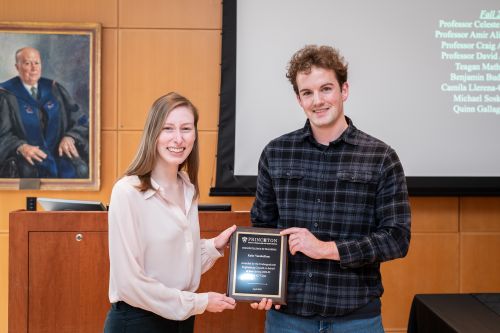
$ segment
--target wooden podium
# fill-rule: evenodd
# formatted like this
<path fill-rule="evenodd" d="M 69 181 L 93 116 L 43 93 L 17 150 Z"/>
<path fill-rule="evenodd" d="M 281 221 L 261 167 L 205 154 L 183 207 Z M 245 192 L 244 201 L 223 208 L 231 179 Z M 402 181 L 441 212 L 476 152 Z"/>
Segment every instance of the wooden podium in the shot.
<path fill-rule="evenodd" d="M 35 212 L 19 211 L 10 213 L 9 231 L 9 333 L 93 333 L 102 332 L 106 314 L 109 308 L 108 292 L 109 270 L 107 227 L 107 212 Z M 204 333 L 232 332 L 253 333 L 263 332 L 265 312 L 252 310 L 247 303 L 239 303 L 235 311 L 226 311 L 217 314 L 207 313 L 197 316 L 195 323 L 195 332 Z M 249 226 L 249 213 L 221 212 L 200 212 L 201 238 L 212 238 L 230 225 Z M 202 276 L 199 292 L 210 291 L 225 292 L 227 283 L 228 253 L 218 261 L 214 267 Z"/>

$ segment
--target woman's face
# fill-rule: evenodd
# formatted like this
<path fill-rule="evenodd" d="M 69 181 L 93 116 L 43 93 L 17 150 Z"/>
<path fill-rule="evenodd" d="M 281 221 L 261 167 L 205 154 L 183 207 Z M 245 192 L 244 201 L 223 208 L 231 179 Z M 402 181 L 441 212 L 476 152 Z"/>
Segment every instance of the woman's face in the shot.
<path fill-rule="evenodd" d="M 169 112 L 164 122 L 163 127 L 158 137 L 156 146 L 158 153 L 158 159 L 157 163 L 164 163 L 167 165 L 174 165 L 179 166 L 184 162 L 191 152 L 196 138 L 196 133 L 194 121 L 194 116 L 192 110 L 186 106 L 179 106 Z"/>

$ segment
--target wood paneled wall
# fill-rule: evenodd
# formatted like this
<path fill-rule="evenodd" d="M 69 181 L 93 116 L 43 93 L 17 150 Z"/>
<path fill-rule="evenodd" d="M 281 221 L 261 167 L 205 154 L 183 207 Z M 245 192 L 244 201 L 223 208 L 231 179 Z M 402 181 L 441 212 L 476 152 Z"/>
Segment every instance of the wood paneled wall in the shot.
<path fill-rule="evenodd" d="M 208 193 L 214 179 L 218 115 L 218 96 L 220 81 L 219 67 L 221 50 L 221 0 L 73 0 L 70 5 L 64 0 L 26 0 L 22 2 L 0 0 L 0 21 L 67 22 L 97 22 L 103 25 L 102 45 L 101 166 L 101 188 L 98 192 L 54 191 L 0 191 L 0 332 L 7 332 L 8 212 L 25 208 L 26 196 L 97 200 L 108 202 L 113 183 L 126 168 L 135 151 L 148 108 L 157 97 L 173 89 L 193 100 L 200 112 L 200 135 L 201 169 L 200 173 L 201 203 L 231 203 L 234 210 L 248 210 L 254 198 L 224 197 L 209 197 Z M 383 265 L 383 274 L 386 290 L 384 297 L 384 323 L 389 330 L 404 332 L 412 294 L 428 292 L 460 292 L 500 290 L 500 264 L 493 258 L 500 250 L 500 198 L 439 198 L 412 198 L 413 220 L 413 238 L 408 258 Z"/>

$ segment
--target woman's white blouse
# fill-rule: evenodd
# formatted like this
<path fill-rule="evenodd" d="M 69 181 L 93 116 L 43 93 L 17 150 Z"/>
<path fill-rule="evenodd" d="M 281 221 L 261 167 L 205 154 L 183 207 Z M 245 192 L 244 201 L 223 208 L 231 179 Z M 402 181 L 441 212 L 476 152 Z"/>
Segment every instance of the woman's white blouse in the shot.
<path fill-rule="evenodd" d="M 201 274 L 208 270 L 222 254 L 215 248 L 213 239 L 205 240 L 200 238 L 197 201 L 194 188 L 185 172 L 179 172 L 184 184 L 185 207 L 187 215 L 181 208 L 162 198 L 160 186 L 152 180 L 152 184 L 155 189 L 141 192 L 135 187 L 140 182 L 137 176 L 127 176 L 121 179 L 114 185 L 109 208 L 108 219 L 110 269 L 109 296 L 110 302 L 123 301 L 133 306 L 142 308 L 172 320 L 182 320 L 205 311 L 208 301 L 208 293 L 195 293 L 199 285 Z"/>

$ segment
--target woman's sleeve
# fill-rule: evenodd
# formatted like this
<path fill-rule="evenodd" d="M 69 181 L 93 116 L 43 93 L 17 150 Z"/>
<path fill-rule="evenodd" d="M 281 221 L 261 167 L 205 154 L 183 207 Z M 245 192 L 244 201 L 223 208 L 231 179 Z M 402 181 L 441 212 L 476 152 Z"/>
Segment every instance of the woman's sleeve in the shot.
<path fill-rule="evenodd" d="M 201 253 L 201 261 L 202 271 L 201 269 L 202 274 L 209 270 L 215 263 L 219 258 L 223 256 L 223 251 L 221 252 L 217 250 L 214 243 L 214 238 L 210 239 L 200 239 Z"/>

